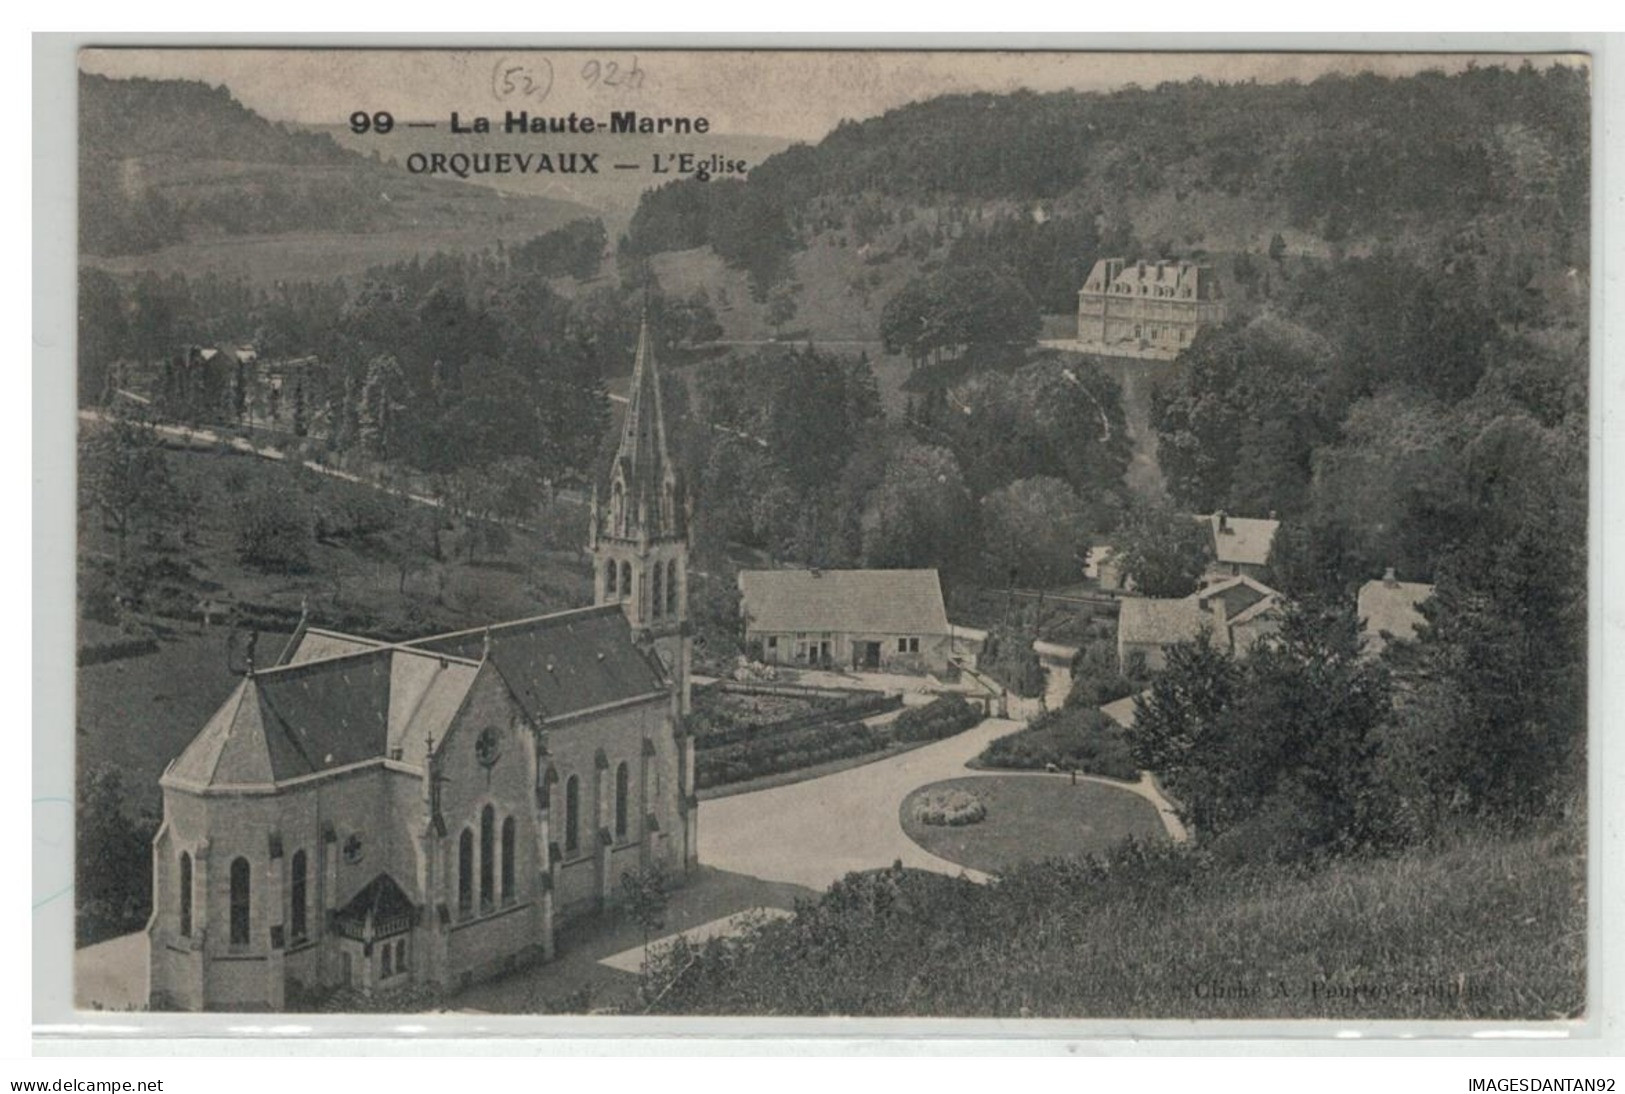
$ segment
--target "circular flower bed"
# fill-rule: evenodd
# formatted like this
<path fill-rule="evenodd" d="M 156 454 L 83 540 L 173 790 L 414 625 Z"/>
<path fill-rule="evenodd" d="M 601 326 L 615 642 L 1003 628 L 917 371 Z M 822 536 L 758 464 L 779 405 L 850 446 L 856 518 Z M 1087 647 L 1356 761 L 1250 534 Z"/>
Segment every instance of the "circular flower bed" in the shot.
<path fill-rule="evenodd" d="M 927 793 L 917 800 L 914 809 L 916 819 L 922 823 L 935 826 L 960 827 L 978 823 L 985 819 L 987 812 L 985 804 L 978 796 L 967 791 L 957 789 Z"/>

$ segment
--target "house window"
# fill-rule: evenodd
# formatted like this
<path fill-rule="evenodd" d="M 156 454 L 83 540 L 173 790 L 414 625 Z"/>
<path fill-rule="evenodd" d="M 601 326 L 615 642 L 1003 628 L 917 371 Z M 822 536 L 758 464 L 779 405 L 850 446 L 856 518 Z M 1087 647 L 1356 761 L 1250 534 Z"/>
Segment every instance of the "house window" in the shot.
<path fill-rule="evenodd" d="M 303 939 L 307 933 L 307 857 L 305 851 L 301 850 L 295 853 L 292 859 L 290 886 L 291 910 L 291 933 L 293 940 Z"/>
<path fill-rule="evenodd" d="M 919 641 L 918 637 L 912 637 L 908 639 L 908 652 L 913 653 L 919 653 Z"/>
<path fill-rule="evenodd" d="M 617 767 L 615 786 L 616 801 L 615 812 L 615 835 L 617 839 L 623 839 L 627 836 L 628 826 L 629 793 L 630 787 L 628 763 L 623 762 Z"/>
<path fill-rule="evenodd" d="M 510 816 L 504 820 L 502 828 L 501 847 L 501 897 L 504 904 L 512 903 L 515 897 L 515 819 Z"/>
<path fill-rule="evenodd" d="M 899 638 L 897 641 L 897 652 L 902 653 L 907 652 L 907 638 Z"/>
<path fill-rule="evenodd" d="M 229 897 L 229 943 L 234 946 L 245 946 L 249 943 L 250 929 L 250 865 L 244 857 L 235 858 L 230 866 Z"/>
<path fill-rule="evenodd" d="M 567 853 L 577 851 L 579 847 L 579 777 L 572 774 L 566 782 L 565 799 L 565 849 Z"/>
<path fill-rule="evenodd" d="M 676 560 L 672 560 L 667 563 L 666 599 L 666 610 L 668 615 L 676 614 L 679 609 L 678 603 L 679 599 L 678 573 Z"/>
<path fill-rule="evenodd" d="M 186 852 L 182 852 L 179 863 L 179 880 L 180 934 L 184 937 L 189 937 L 192 933 L 193 868 L 191 856 Z"/>
<path fill-rule="evenodd" d="M 778 640 L 777 636 L 769 636 L 766 640 L 766 649 L 776 651 L 778 644 Z"/>
<path fill-rule="evenodd" d="M 466 828 L 462 831 L 459 841 L 458 872 L 458 907 L 460 915 L 467 916 L 472 910 L 473 902 L 474 839 L 471 830 Z"/>
<path fill-rule="evenodd" d="M 480 898 L 482 910 L 490 910 L 493 904 L 494 888 L 494 873 L 495 835 L 494 812 L 492 806 L 488 805 L 482 809 L 480 827 Z"/>

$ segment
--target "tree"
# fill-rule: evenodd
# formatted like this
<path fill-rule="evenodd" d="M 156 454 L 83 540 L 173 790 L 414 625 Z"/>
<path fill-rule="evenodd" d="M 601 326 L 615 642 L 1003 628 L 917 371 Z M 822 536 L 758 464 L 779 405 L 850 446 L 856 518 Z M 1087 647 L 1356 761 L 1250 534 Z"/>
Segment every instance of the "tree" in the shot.
<path fill-rule="evenodd" d="M 914 364 L 960 357 L 967 349 L 1024 347 L 1032 344 L 1042 328 L 1037 306 L 1019 282 L 1003 272 L 983 266 L 955 266 L 909 281 L 882 309 L 880 329 L 887 352 L 906 354 Z"/>
<path fill-rule="evenodd" d="M 1061 479 L 1042 477 L 1018 480 L 983 497 L 981 504 L 981 522 L 985 579 L 996 584 L 1013 570 L 1021 583 L 1048 586 L 1076 580 L 1082 571 L 1081 557 L 1087 546 L 1087 524 L 1083 506 L 1070 486 Z"/>
<path fill-rule="evenodd" d="M 400 418 L 405 410 L 407 394 L 404 374 L 394 355 L 382 354 L 369 361 L 361 389 L 358 413 L 358 439 L 364 450 L 387 460 L 395 455 L 402 424 Z"/>
<path fill-rule="evenodd" d="M 776 333 L 794 318 L 797 312 L 797 298 L 801 289 L 800 284 L 794 281 L 785 281 L 775 286 L 768 296 L 766 311 L 766 319 Z"/>
<path fill-rule="evenodd" d="M 1133 578 L 1136 590 L 1147 596 L 1163 598 L 1183 597 L 1195 592 L 1211 559 L 1211 535 L 1205 522 L 1159 504 L 1132 509 L 1112 539 L 1115 558 L 1124 574 Z"/>
<path fill-rule="evenodd" d="M 76 850 L 74 855 L 76 942 L 80 947 L 141 928 L 151 908 L 152 858 L 150 843 L 157 826 L 154 818 L 145 817 L 139 822 L 131 821 L 124 813 L 125 793 L 120 772 L 116 768 L 92 767 L 80 773 L 75 801 L 75 830 Z"/>
<path fill-rule="evenodd" d="M 101 516 L 105 528 L 112 533 L 115 547 L 114 577 L 128 595 L 138 591 L 128 585 L 133 577 L 131 542 L 136 533 L 144 533 L 150 541 L 171 531 L 177 523 L 189 524 L 188 495 L 181 491 L 171 477 L 158 434 L 153 428 L 122 419 L 86 428 L 81 481 L 88 500 Z"/>
<path fill-rule="evenodd" d="M 1345 850 L 1372 841 L 1387 823 L 1374 807 L 1379 729 L 1393 707 L 1387 668 L 1361 658 L 1353 611 L 1345 608 L 1335 612 L 1288 610 L 1278 635 L 1256 644 L 1244 660 L 1214 648 L 1207 635 L 1169 650 L 1167 668 L 1136 703 L 1135 721 L 1127 736 L 1137 764 L 1156 772 L 1180 798 L 1199 835 L 1250 857 L 1290 858 L 1322 849 Z"/>
<path fill-rule="evenodd" d="M 974 544 L 974 510 L 956 459 L 948 449 L 902 442 L 896 447 L 880 484 L 870 496 L 862 518 L 862 540 L 865 565 L 877 568 L 931 567 L 956 571 L 965 559 L 967 544 Z"/>
<path fill-rule="evenodd" d="M 261 486 L 236 501 L 237 549 L 240 559 L 265 571 L 284 573 L 303 573 L 310 569 L 310 554 L 313 538 L 311 516 L 308 506 L 296 492 L 285 485 L 278 483 Z"/>

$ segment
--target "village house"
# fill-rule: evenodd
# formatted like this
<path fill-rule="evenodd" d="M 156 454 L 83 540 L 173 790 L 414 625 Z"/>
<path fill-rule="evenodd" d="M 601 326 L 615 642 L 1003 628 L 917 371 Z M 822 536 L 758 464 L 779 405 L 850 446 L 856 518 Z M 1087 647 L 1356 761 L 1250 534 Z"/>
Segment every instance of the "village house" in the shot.
<path fill-rule="evenodd" d="M 1210 583 L 1245 575 L 1261 582 L 1267 576 L 1268 560 L 1280 522 L 1272 516 L 1268 519 L 1235 517 L 1221 510 L 1210 515 L 1196 515 L 1191 518 L 1209 527 L 1209 563 L 1202 578 Z M 1091 548 L 1084 576 L 1095 578 L 1102 590 L 1128 592 L 1134 589 L 1133 575 L 1124 566 L 1112 546 L 1103 544 Z"/>
<path fill-rule="evenodd" d="M 301 625 L 275 664 L 249 667 L 231 695 L 160 779 L 165 815 L 153 845 L 154 909 L 147 928 L 153 1007 L 198 1010 L 281 1010 L 307 1004 L 338 988 L 373 992 L 409 986 L 455 987 L 555 953 L 559 928 L 615 904 L 627 874 L 657 868 L 675 882 L 698 860 L 693 742 L 681 725 L 688 698 L 687 547 L 683 501 L 665 449 L 657 375 L 644 332 L 607 510 L 594 506 L 591 547 L 597 574 L 594 606 L 404 642 L 386 642 Z"/>
<path fill-rule="evenodd" d="M 1216 648 L 1244 657 L 1255 643 L 1278 630 L 1284 601 L 1281 593 L 1245 575 L 1210 584 L 1187 598 L 1126 598 L 1120 602 L 1117 642 L 1119 670 L 1128 675 L 1165 669 L 1167 649 L 1180 643 L 1194 641 L 1205 632 Z"/>
<path fill-rule="evenodd" d="M 767 663 L 940 674 L 947 671 L 953 644 L 937 570 L 807 570 L 741 571 L 738 578 L 746 644 Z"/>
<path fill-rule="evenodd" d="M 1209 577 L 1217 580 L 1245 575 L 1259 581 L 1265 577 L 1270 553 L 1280 522 L 1272 516 L 1268 519 L 1234 517 L 1221 510 L 1211 515 L 1196 518 L 1208 523 L 1211 531 L 1213 561 L 1209 569 Z"/>
<path fill-rule="evenodd" d="M 1373 658 L 1379 656 L 1392 641 L 1413 641 L 1426 620 L 1420 610 L 1421 605 L 1432 596 L 1435 587 L 1430 584 L 1398 581 L 1394 568 L 1388 567 L 1382 579 L 1365 582 L 1357 592 L 1357 616 L 1359 620 L 1362 657 Z"/>
<path fill-rule="evenodd" d="M 1078 295 L 1078 343 L 1086 351 L 1151 359 L 1173 359 L 1204 327 L 1222 324 L 1227 316 L 1226 305 L 1216 272 L 1211 266 L 1185 261 L 1130 262 L 1122 258 L 1107 258 L 1096 261 Z"/>

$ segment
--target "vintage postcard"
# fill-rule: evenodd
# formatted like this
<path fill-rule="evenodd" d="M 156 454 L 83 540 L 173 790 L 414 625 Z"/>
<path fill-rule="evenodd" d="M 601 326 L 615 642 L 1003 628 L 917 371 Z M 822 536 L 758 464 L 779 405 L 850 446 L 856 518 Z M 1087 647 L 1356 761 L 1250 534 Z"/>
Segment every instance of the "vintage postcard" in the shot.
<path fill-rule="evenodd" d="M 78 54 L 77 604 L 74 1001 L 81 1011 L 396 1014 L 1582 1022 L 1587 1016 L 1587 543 L 1592 70 L 1586 55 L 86 48 Z"/>

